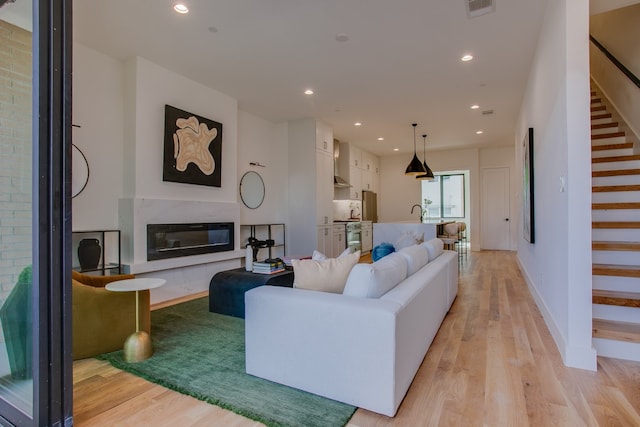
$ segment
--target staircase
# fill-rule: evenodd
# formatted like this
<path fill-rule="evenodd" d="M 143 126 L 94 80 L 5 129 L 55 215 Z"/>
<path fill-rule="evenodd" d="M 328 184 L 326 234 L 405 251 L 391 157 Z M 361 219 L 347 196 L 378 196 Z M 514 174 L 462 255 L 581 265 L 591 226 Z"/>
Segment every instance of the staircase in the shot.
<path fill-rule="evenodd" d="M 593 344 L 599 356 L 612 357 L 640 361 L 640 154 L 634 154 L 634 147 L 595 89 L 591 91 L 592 174 L 592 196 L 593 324 Z"/>

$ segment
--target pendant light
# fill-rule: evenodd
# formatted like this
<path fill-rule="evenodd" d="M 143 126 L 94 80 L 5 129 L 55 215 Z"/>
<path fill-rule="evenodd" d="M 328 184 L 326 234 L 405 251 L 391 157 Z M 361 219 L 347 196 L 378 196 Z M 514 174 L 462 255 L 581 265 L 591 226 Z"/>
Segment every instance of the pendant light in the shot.
<path fill-rule="evenodd" d="M 414 143 L 414 154 L 413 158 L 410 163 L 407 167 L 405 171 L 405 175 L 417 175 L 426 173 L 425 168 L 419 160 L 416 153 L 416 142 L 415 135 L 417 123 L 412 124 L 414 131 L 414 138 L 413 136 Z"/>
<path fill-rule="evenodd" d="M 422 138 L 423 136 L 423 159 L 424 157 L 423 165 L 426 171 L 426 173 L 421 175 L 416 176 L 416 179 L 431 181 L 435 180 L 434 179 L 434 175 L 432 171 L 426 162 L 426 139 L 427 135 L 423 133 Z"/>

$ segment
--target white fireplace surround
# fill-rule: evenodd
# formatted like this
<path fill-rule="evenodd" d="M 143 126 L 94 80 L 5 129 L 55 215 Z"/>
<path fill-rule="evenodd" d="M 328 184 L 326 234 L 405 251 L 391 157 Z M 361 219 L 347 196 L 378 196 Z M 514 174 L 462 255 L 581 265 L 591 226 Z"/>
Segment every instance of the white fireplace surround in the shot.
<path fill-rule="evenodd" d="M 138 198 L 120 198 L 119 203 L 119 226 L 122 231 L 122 258 L 125 272 L 141 276 L 165 278 L 168 284 L 153 291 L 151 297 L 152 303 L 163 301 L 207 290 L 210 279 L 216 272 L 239 267 L 244 251 L 239 249 L 239 240 L 240 208 L 238 203 Z M 170 223 L 189 223 L 191 222 L 234 222 L 235 250 L 215 253 L 166 259 L 162 260 L 147 261 L 147 224 Z"/>

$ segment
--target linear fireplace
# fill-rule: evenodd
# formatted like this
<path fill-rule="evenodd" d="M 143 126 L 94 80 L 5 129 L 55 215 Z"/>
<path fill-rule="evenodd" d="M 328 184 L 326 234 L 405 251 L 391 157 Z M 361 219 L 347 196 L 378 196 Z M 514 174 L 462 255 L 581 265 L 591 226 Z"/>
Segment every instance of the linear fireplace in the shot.
<path fill-rule="evenodd" d="M 199 223 L 177 224 L 147 224 L 147 261 L 170 258 L 234 250 L 234 223 L 229 221 L 224 223 Z"/>

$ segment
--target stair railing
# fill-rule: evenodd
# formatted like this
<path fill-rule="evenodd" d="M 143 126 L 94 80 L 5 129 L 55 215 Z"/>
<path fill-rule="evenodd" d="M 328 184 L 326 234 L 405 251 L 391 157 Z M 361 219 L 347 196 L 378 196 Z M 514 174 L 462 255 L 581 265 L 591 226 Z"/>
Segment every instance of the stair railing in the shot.
<path fill-rule="evenodd" d="M 589 38 L 592 43 L 615 65 L 619 69 L 640 89 L 640 79 L 636 76 L 626 67 L 612 54 L 596 39 L 590 34 Z"/>

